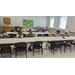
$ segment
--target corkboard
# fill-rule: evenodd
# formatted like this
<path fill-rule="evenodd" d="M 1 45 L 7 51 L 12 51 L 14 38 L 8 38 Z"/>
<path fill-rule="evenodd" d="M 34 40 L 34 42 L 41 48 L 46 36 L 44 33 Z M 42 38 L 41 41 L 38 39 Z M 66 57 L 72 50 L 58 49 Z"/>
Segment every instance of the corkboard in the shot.
<path fill-rule="evenodd" d="M 33 27 L 33 20 L 23 20 L 23 27 Z"/>

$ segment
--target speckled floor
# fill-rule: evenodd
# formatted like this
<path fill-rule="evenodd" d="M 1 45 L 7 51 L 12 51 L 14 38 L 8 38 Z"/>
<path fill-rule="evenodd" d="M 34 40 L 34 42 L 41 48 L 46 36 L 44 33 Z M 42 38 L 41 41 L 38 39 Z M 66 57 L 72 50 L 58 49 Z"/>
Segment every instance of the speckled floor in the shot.
<path fill-rule="evenodd" d="M 52 52 L 51 54 L 51 51 L 47 48 L 46 50 L 46 44 L 44 42 L 43 46 L 44 50 L 43 49 L 43 54 L 42 56 L 40 52 L 35 52 L 33 57 L 33 52 L 29 51 L 27 51 L 27 58 L 75 58 L 75 48 L 74 47 L 70 48 L 72 49 L 72 52 L 70 52 L 70 49 L 66 48 L 66 53 L 64 53 L 64 48 L 62 48 L 62 53 L 60 55 L 60 50 L 58 48 L 57 52 L 56 50 L 54 56 Z M 25 52 L 18 52 L 17 58 L 26 58 Z M 10 58 L 10 56 L 7 54 L 3 54 L 3 57 L 1 58 Z M 13 55 L 11 55 L 11 58 L 15 58 L 15 52 L 13 52 Z M 0 56 L 1 57 L 1 54 Z"/>

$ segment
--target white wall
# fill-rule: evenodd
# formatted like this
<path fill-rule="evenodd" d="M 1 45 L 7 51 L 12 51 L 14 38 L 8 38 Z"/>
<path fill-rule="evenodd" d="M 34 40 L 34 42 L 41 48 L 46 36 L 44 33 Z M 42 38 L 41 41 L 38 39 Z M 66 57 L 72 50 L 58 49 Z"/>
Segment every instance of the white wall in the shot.
<path fill-rule="evenodd" d="M 68 16 L 67 21 L 65 32 L 75 32 L 75 16 Z"/>
<path fill-rule="evenodd" d="M 0 26 L 1 24 L 1 16 L 0 18 Z"/>
<path fill-rule="evenodd" d="M 69 15 L 67 19 L 67 23 L 66 27 L 65 32 L 69 32 L 70 30 L 71 25 L 71 21 L 72 17 L 70 16 Z"/>
<path fill-rule="evenodd" d="M 75 16 L 71 16 L 70 22 L 69 31 L 74 32 L 75 32 Z"/>
<path fill-rule="evenodd" d="M 49 18 L 47 27 L 51 28 L 49 27 L 50 23 L 50 19 L 52 18 L 55 18 L 54 24 L 54 28 L 52 29 L 59 29 L 59 24 L 60 16 L 50 16 L 49 15 L 48 20 Z"/>
<path fill-rule="evenodd" d="M 55 18 L 54 27 L 54 28 L 51 29 L 55 29 L 62 30 L 68 32 L 70 31 L 75 32 L 75 16 L 68 16 L 67 21 L 66 27 L 67 27 L 65 30 L 61 29 L 59 29 L 59 26 L 60 16 L 49 16 L 48 19 L 48 23 L 47 27 L 51 28 L 49 27 L 50 23 L 50 18 L 53 18 L 51 17 Z"/>
<path fill-rule="evenodd" d="M 44 26 L 42 27 L 47 26 L 47 16 L 0 16 L 1 21 L 0 19 L 1 22 L 1 26 L 5 25 L 4 24 L 3 19 L 3 17 L 7 17 L 11 18 L 11 22 L 12 26 L 21 26 L 22 28 L 23 24 L 23 19 L 33 20 L 34 22 L 34 26 L 33 24 L 34 28 L 36 26 Z"/>
<path fill-rule="evenodd" d="M 35 20 L 34 21 L 34 27 L 37 26 L 44 26 L 42 27 L 47 26 L 49 29 L 50 19 L 50 18 L 54 17 L 55 18 L 54 27 L 53 29 L 57 29 L 62 30 L 58 28 L 60 27 L 59 26 L 60 16 L 0 16 L 0 25 L 3 26 L 4 25 L 3 18 L 4 17 L 10 17 L 11 18 L 11 22 L 12 26 L 21 26 L 22 28 L 23 24 L 23 19 Z M 64 30 L 62 31 L 65 31 L 69 32 L 70 31 L 75 32 L 75 16 L 68 16 L 67 22 L 67 26 L 66 24 L 67 28 Z"/>

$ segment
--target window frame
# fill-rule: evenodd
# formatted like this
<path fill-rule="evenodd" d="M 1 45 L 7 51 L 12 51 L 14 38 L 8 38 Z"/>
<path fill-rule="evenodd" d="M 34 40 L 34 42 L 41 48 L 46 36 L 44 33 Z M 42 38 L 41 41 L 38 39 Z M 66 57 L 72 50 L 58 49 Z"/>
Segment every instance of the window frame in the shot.
<path fill-rule="evenodd" d="M 53 16 L 52 18 L 50 18 L 50 20 L 49 27 L 52 28 L 54 28 L 55 19 Z M 54 21 L 53 26 L 54 27 L 51 27 L 52 24 L 51 23 L 51 19 L 53 19 L 54 19 L 53 23 Z"/>
<path fill-rule="evenodd" d="M 65 30 L 67 25 L 68 16 L 61 16 L 59 22 L 59 29 Z M 60 20 L 61 22 L 61 17 L 66 17 L 66 23 L 65 28 L 61 28 L 60 23 L 61 25 Z"/>

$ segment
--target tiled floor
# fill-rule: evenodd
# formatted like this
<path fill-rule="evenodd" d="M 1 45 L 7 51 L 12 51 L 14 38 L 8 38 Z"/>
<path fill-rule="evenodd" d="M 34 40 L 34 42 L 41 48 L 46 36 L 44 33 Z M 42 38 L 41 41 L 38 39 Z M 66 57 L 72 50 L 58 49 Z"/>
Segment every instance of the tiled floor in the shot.
<path fill-rule="evenodd" d="M 66 53 L 64 53 L 64 48 L 62 48 L 62 53 L 60 55 L 60 50 L 58 48 L 57 52 L 56 50 L 54 56 L 53 53 L 50 53 L 52 52 L 48 50 L 50 49 L 44 49 L 43 51 L 43 55 L 40 54 L 42 53 L 36 52 L 35 51 L 34 55 L 33 57 L 33 52 L 27 51 L 27 58 L 75 58 L 75 48 L 73 46 L 72 48 L 72 52 L 69 51 L 71 50 L 67 48 L 66 51 Z M 26 58 L 25 52 L 20 52 L 19 54 L 18 52 L 17 58 Z M 3 54 L 3 58 L 9 58 L 8 54 Z M 13 58 L 15 58 L 15 54 L 13 52 L 13 55 L 10 56 Z"/>

